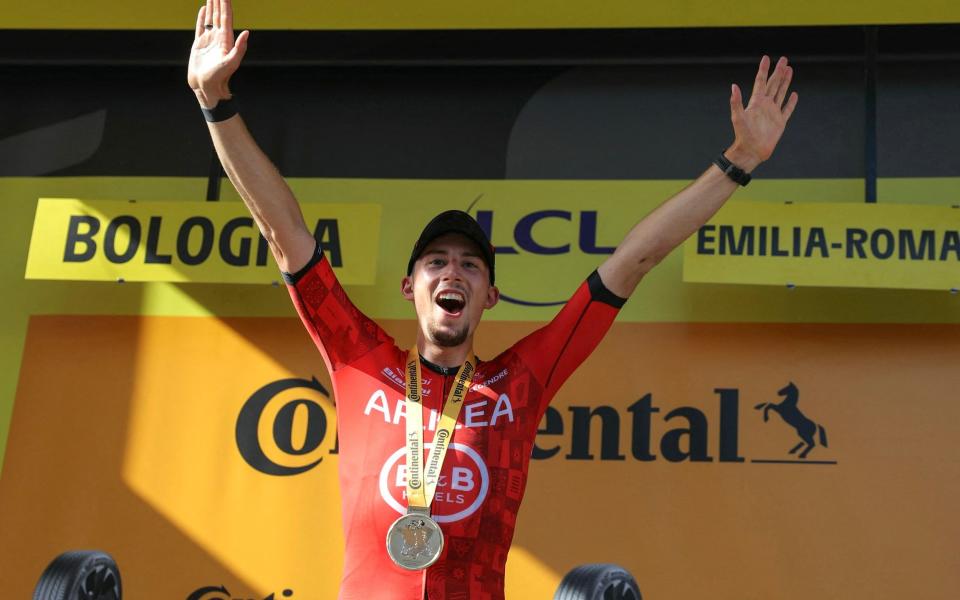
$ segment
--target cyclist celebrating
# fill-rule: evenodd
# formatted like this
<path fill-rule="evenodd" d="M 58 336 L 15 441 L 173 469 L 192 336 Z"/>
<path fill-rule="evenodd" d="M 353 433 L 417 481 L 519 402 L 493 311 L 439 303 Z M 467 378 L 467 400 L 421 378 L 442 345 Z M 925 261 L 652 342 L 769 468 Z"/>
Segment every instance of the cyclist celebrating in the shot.
<path fill-rule="evenodd" d="M 233 102 L 228 83 L 247 50 L 249 31 L 233 37 L 231 0 L 209 0 L 199 12 L 187 80 L 198 98 L 223 167 L 251 212 L 283 272 L 296 308 L 322 355 L 333 381 L 337 405 L 343 526 L 346 545 L 340 599 L 503 598 L 505 564 L 525 486 L 532 447 L 540 419 L 561 385 L 602 339 L 624 302 L 649 270 L 709 219 L 758 165 L 771 156 L 797 103 L 797 93 L 788 93 L 793 70 L 782 57 L 771 71 L 769 57 L 762 58 L 746 109 L 738 86 L 732 85 L 729 100 L 735 140 L 702 175 L 635 225 L 610 257 L 582 283 L 552 321 L 488 361 L 473 355 L 473 337 L 484 311 L 497 303 L 494 248 L 470 214 L 447 210 L 428 223 L 413 246 L 400 292 L 414 306 L 418 324 L 415 347 L 403 349 L 351 303 L 304 221 L 298 204 L 286 183 L 250 135 Z"/>

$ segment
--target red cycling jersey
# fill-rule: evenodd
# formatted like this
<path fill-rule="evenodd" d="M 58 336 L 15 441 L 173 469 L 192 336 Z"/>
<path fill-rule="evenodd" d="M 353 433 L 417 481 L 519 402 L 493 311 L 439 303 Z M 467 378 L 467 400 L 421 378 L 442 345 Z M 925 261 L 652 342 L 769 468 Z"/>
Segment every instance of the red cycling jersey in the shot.
<path fill-rule="evenodd" d="M 332 378 L 336 401 L 340 456 L 339 465 L 345 551 L 340 600 L 420 600 L 427 594 L 431 600 L 503 599 L 505 566 L 527 480 L 527 471 L 539 422 L 551 399 L 566 379 L 593 350 L 609 328 L 624 300 L 609 292 L 594 271 L 549 324 L 527 336 L 496 357 L 479 363 L 458 419 L 456 431 L 446 457 L 431 509 L 445 536 L 444 550 L 438 562 L 425 571 L 408 571 L 395 566 L 386 552 L 386 530 L 406 509 L 404 366 L 407 351 L 396 346 L 393 339 L 351 303 L 319 249 L 313 260 L 295 275 L 284 274 L 296 309 L 321 353 Z M 420 357 L 424 367 L 422 387 L 426 452 L 430 451 L 434 431 L 457 370 L 431 364 Z"/>

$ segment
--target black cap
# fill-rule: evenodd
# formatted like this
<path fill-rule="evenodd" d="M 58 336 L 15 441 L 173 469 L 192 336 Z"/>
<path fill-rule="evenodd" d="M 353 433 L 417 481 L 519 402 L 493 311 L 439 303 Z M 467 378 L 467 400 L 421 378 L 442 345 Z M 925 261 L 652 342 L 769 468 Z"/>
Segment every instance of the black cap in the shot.
<path fill-rule="evenodd" d="M 431 220 L 422 231 L 414 247 L 408 264 L 407 275 L 411 275 L 416 261 L 430 242 L 444 234 L 453 233 L 461 234 L 475 243 L 480 249 L 483 258 L 488 266 L 490 282 L 492 286 L 495 280 L 494 269 L 494 249 L 487 235 L 474 218 L 464 211 L 456 210 L 449 210 L 438 215 Z"/>

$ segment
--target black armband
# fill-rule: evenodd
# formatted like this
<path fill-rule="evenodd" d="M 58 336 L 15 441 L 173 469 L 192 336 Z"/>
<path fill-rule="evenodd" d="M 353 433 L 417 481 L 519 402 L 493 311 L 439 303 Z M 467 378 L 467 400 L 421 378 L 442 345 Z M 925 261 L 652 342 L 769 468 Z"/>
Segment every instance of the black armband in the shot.
<path fill-rule="evenodd" d="M 742 186 L 748 185 L 751 180 L 751 175 L 735 165 L 721 152 L 713 162 L 719 168 L 733 181 Z"/>
<path fill-rule="evenodd" d="M 232 117 L 238 113 L 238 106 L 234 97 L 227 99 L 222 99 L 212 108 L 208 108 L 200 107 L 207 122 L 219 122 L 224 121 Z"/>
<path fill-rule="evenodd" d="M 295 273 L 290 273 L 281 271 L 281 275 L 285 283 L 289 285 L 294 285 L 318 263 L 322 260 L 324 260 L 324 255 L 318 241 L 313 255 L 306 265 L 305 265 Z"/>
<path fill-rule="evenodd" d="M 605 286 L 597 270 L 594 270 L 588 277 L 587 281 L 592 300 L 602 302 L 618 309 L 622 308 L 627 299 L 616 295 Z"/>

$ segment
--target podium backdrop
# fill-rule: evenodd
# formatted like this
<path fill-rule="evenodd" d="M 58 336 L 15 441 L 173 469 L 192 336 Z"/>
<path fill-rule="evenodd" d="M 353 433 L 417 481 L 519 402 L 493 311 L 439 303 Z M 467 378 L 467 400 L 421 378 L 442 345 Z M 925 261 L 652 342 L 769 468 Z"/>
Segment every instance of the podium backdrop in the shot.
<path fill-rule="evenodd" d="M 958 559 L 960 476 L 953 439 L 960 412 L 960 307 L 957 296 L 943 292 L 683 284 L 681 252 L 675 252 L 643 282 L 600 347 L 563 388 L 543 420 L 506 576 L 508 597 L 549 599 L 566 570 L 585 562 L 617 562 L 634 573 L 648 598 L 952 598 L 960 582 Z M 24 280 L 23 276 L 37 197 L 201 201 L 206 182 L 199 179 L 92 178 L 24 179 L 0 179 L 0 193 L 9 206 L 3 270 L 3 385 L 14 396 L 0 487 L 0 579 L 11 597 L 27 597 L 47 561 L 66 548 L 99 547 L 117 557 L 130 598 L 333 598 L 337 591 L 341 558 L 335 404 L 321 358 L 296 318 L 284 288 L 265 285 Z M 494 244 L 519 248 L 498 258 L 498 282 L 510 299 L 486 314 L 477 338 L 479 357 L 490 357 L 553 315 L 556 306 L 530 306 L 561 300 L 604 258 L 579 244 L 584 212 L 595 211 L 593 247 L 613 246 L 631 224 L 683 182 L 549 182 L 326 180 L 293 180 L 292 185 L 304 203 L 380 204 L 375 283 L 347 288 L 358 305 L 384 325 L 403 347 L 415 334 L 412 309 L 397 292 L 409 248 L 421 225 L 440 208 L 465 207 L 482 194 L 474 209 L 491 211 Z M 845 181 L 758 181 L 736 198 L 759 201 L 857 201 L 861 190 Z M 536 210 L 577 208 L 571 220 L 542 221 L 531 233 L 541 246 L 570 247 L 563 253 L 536 254 L 517 244 L 515 223 Z M 772 408 L 765 423 L 763 405 L 792 403 L 812 425 L 814 445 L 802 460 L 801 433 Z M 364 397 L 341 400 L 370 403 L 371 418 L 393 419 L 392 410 Z M 490 482 L 490 494 L 510 494 L 509 482 Z M 469 502 L 477 492 L 467 486 L 450 502 Z M 382 477 L 391 494 L 390 465 Z"/>

